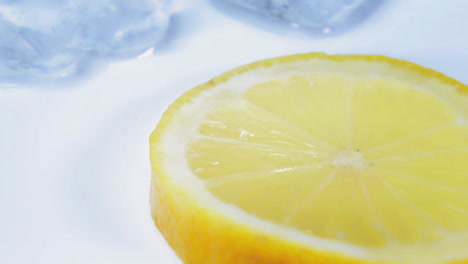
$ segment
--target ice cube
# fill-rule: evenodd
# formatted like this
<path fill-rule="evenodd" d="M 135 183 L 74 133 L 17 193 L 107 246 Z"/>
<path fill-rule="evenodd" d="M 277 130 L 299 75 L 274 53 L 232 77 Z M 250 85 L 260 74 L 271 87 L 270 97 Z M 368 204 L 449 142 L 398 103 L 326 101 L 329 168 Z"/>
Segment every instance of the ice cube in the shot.
<path fill-rule="evenodd" d="M 331 28 L 335 28 L 339 26 L 345 27 L 347 23 L 349 24 L 354 23 L 359 20 L 359 16 L 364 17 L 371 8 L 377 6 L 381 0 L 217 0 L 219 1 L 226 2 L 261 13 L 267 14 L 289 23 L 295 27 L 299 27 L 315 29 L 320 29 L 325 33 L 329 33 Z"/>
<path fill-rule="evenodd" d="M 103 0 L 99 1 L 79 0 L 38 0 L 34 1 L 20 0 L 0 0 L 0 82 L 19 82 L 68 78 L 77 74 L 84 61 L 88 62 L 92 59 L 105 57 L 122 56 L 136 56 L 155 46 L 164 34 L 167 28 L 170 14 L 169 9 L 171 0 L 139 0 L 137 5 L 133 0 Z"/>

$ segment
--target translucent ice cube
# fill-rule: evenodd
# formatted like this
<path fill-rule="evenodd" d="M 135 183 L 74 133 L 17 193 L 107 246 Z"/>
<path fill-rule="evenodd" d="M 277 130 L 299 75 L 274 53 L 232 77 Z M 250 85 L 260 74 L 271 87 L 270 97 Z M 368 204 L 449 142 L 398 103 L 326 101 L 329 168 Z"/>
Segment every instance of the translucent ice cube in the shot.
<path fill-rule="evenodd" d="M 332 28 L 340 26 L 344 27 L 348 24 L 354 23 L 362 17 L 369 11 L 371 6 L 375 6 L 382 0 L 217 0 L 227 2 L 261 13 L 270 15 L 287 22 L 296 27 L 300 27 L 316 29 L 323 29 L 323 33 L 328 33 Z"/>
<path fill-rule="evenodd" d="M 130 0 L 101 0 L 97 1 L 81 0 L 0 0 L 0 82 L 17 82 L 66 78 L 78 74 L 84 62 L 101 57 L 124 56 L 135 56 L 154 46 L 161 38 L 167 29 L 169 18 L 169 8 L 170 0 L 141 0 L 137 2 Z"/>

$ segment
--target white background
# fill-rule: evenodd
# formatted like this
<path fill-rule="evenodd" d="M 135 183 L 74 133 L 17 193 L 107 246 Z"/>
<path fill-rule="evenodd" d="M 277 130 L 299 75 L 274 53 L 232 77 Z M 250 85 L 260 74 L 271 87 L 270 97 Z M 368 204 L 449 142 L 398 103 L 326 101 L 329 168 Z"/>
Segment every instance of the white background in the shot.
<path fill-rule="evenodd" d="M 166 40 L 151 57 L 114 63 L 73 84 L 49 86 L 0 87 L 0 263 L 4 264 L 121 263 L 142 263 L 181 264 L 152 223 L 148 201 L 149 195 L 150 172 L 148 138 L 165 108 L 181 93 L 227 70 L 256 60 L 289 54 L 309 52 L 381 54 L 412 61 L 440 71 L 468 84 L 468 0 L 387 0 L 368 19 L 347 32 L 323 38 L 299 32 L 293 28 L 267 24 L 249 17 L 233 18 L 234 11 L 230 13 L 209 1 L 181 0 L 173 17 Z"/>

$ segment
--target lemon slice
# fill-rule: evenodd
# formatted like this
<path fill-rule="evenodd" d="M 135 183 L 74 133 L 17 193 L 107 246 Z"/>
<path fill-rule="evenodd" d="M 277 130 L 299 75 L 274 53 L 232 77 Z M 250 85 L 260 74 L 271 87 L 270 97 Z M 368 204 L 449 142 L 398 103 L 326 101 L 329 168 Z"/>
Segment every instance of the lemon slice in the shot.
<path fill-rule="evenodd" d="M 170 106 L 150 138 L 153 175 L 151 204 L 155 223 L 182 260 L 187 264 L 362 263 L 468 263 L 468 87 L 435 71 L 407 62 L 380 56 L 348 55 L 329 55 L 313 53 L 270 59 L 235 69 L 189 91 Z"/>

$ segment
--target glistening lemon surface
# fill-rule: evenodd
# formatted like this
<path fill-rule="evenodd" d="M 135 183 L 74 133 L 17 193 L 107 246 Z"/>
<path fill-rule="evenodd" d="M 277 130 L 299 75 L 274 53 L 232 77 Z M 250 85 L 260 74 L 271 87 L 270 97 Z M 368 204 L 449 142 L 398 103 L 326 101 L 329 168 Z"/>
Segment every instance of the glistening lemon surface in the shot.
<path fill-rule="evenodd" d="M 153 172 L 152 206 L 155 223 L 182 260 L 187 264 L 304 263 L 468 263 L 468 87 L 444 75 L 411 63 L 380 56 L 350 55 L 329 55 L 313 53 L 276 58 L 258 62 L 235 69 L 189 91 L 170 106 L 151 137 L 151 160 Z"/>

